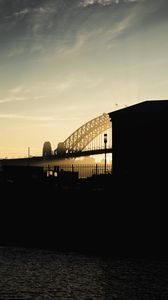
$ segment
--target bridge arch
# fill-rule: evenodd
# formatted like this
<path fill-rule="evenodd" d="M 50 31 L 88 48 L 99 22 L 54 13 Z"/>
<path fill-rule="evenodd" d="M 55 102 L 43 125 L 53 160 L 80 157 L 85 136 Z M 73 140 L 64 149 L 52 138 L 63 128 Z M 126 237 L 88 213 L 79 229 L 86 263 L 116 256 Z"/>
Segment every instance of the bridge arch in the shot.
<path fill-rule="evenodd" d="M 112 123 L 108 114 L 107 113 L 103 113 L 103 114 L 89 121 L 83 125 L 74 132 L 63 142 L 58 144 L 58 148 L 54 150 L 54 154 L 57 155 L 61 155 L 67 153 L 75 153 L 83 151 L 89 143 L 106 130 L 112 127 Z"/>

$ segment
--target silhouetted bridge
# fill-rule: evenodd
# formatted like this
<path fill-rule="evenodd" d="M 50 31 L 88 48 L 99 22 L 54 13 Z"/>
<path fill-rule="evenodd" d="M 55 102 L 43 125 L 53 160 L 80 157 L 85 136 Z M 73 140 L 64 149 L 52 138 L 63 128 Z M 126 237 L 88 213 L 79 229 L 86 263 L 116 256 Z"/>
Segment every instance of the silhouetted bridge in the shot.
<path fill-rule="evenodd" d="M 53 152 L 50 142 L 45 142 L 43 147 L 42 156 L 29 156 L 26 158 L 8 159 L 2 161 L 4 165 L 37 165 L 46 165 L 51 163 L 55 163 L 56 161 L 70 158 L 74 158 L 86 156 L 95 155 L 106 153 L 112 153 L 112 123 L 108 114 L 104 113 L 102 115 L 95 118 L 83 125 L 68 137 L 65 141 L 58 144 L 57 148 Z M 106 143 L 105 140 L 105 136 L 106 134 Z"/>
<path fill-rule="evenodd" d="M 53 153 L 50 142 L 45 142 L 43 148 L 43 157 L 52 157 L 60 159 L 69 158 L 73 158 L 83 156 L 95 155 L 105 153 L 112 153 L 112 129 L 111 131 L 112 124 L 110 118 L 108 114 L 105 113 L 95 118 L 83 125 L 69 136 L 65 141 L 58 144 L 57 148 L 56 148 Z M 106 141 L 104 135 L 106 135 Z"/>

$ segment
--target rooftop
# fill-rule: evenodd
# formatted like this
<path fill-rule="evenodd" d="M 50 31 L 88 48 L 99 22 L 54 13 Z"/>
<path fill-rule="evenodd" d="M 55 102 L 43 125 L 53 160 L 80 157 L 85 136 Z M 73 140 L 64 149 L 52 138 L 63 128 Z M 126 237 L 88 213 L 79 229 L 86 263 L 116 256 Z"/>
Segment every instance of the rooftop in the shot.
<path fill-rule="evenodd" d="M 168 114 L 168 100 L 147 100 L 149 101 L 144 101 L 130 106 L 125 108 L 120 109 L 115 111 L 110 112 L 109 114 L 111 117 L 114 116 L 121 114 L 133 113 L 148 113 L 155 112 L 153 113 L 163 112 L 167 112 Z"/>

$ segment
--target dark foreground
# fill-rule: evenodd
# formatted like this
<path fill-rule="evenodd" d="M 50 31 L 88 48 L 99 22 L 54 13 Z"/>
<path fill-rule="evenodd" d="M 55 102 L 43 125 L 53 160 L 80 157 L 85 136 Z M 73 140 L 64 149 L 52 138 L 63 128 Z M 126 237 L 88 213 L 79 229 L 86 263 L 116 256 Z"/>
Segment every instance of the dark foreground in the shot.
<path fill-rule="evenodd" d="M 87 255 L 71 252 L 65 253 L 46 250 L 30 249 L 11 247 L 1 247 L 0 252 L 0 299 L 34 300 L 59 299 L 104 300 L 108 299 L 125 300 L 164 300 L 168 299 L 168 262 L 163 260 L 149 259 L 137 259 L 115 258 Z"/>
<path fill-rule="evenodd" d="M 159 181 L 139 178 L 114 178 L 110 175 L 105 177 L 94 178 L 76 185 L 68 186 L 57 186 L 52 180 L 32 181 L 24 181 L 13 183 L 9 182 L 1 183 L 0 217 L 0 245 L 5 246 L 18 246 L 43 249 L 52 249 L 65 252 L 74 251 L 81 253 L 115 257 L 146 258 L 168 258 L 168 247 L 167 243 L 168 235 L 167 200 L 167 184 L 164 178 Z"/>

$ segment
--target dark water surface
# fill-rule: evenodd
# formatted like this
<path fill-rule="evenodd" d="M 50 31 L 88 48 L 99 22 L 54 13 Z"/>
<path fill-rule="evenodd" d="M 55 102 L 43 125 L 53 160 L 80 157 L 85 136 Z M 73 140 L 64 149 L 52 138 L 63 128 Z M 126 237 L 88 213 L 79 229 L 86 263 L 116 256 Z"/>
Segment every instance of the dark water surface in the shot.
<path fill-rule="evenodd" d="M 164 299 L 168 299 L 168 261 L 164 260 L 130 259 L 121 259 L 117 258 L 87 256 L 82 254 L 69 253 L 67 254 L 44 250 L 37 250 L 18 248 L 0 247 L 0 299 L 60 299 L 88 299 L 115 299 L 132 300 L 155 299 L 159 300 Z"/>

